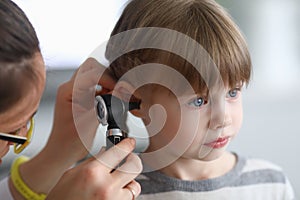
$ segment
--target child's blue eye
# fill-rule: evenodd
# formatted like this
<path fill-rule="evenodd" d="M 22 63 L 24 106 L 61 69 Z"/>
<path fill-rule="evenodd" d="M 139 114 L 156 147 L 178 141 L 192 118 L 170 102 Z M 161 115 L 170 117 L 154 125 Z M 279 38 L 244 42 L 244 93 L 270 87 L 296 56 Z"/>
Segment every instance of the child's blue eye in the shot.
<path fill-rule="evenodd" d="M 200 107 L 205 104 L 205 102 L 204 98 L 200 97 L 198 98 L 197 98 L 190 102 L 189 105 L 196 106 L 196 107 Z"/>
<path fill-rule="evenodd" d="M 233 89 L 228 92 L 228 97 L 233 98 L 237 96 L 239 91 L 241 90 L 237 88 Z"/>

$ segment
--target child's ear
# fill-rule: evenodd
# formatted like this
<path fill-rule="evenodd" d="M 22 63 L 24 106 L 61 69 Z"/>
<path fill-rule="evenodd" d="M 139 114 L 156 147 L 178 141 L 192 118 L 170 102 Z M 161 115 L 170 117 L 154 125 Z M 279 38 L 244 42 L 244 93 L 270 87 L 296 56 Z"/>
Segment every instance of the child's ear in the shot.
<path fill-rule="evenodd" d="M 130 83 L 123 81 L 119 81 L 115 86 L 114 90 L 113 91 L 113 95 L 121 99 L 126 102 L 133 101 L 137 98 L 133 95 L 136 95 L 135 89 Z"/>
<path fill-rule="evenodd" d="M 140 96 L 139 95 L 135 88 L 129 83 L 124 81 L 119 81 L 116 85 L 113 92 L 113 95 L 121 99 L 126 102 L 140 102 L 141 100 Z M 141 114 L 139 109 L 134 109 L 136 110 L 131 110 L 130 112 L 137 117 L 141 117 Z"/>

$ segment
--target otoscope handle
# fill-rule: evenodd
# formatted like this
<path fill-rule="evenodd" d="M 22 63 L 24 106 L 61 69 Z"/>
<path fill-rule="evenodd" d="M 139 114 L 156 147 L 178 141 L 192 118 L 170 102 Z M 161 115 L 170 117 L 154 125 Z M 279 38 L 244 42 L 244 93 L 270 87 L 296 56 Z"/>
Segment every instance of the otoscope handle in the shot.
<path fill-rule="evenodd" d="M 116 128 L 114 129 L 108 129 L 106 133 L 106 149 L 108 149 L 117 144 L 124 139 L 128 137 L 128 134 L 122 131 L 121 130 L 121 129 Z"/>
<path fill-rule="evenodd" d="M 113 135 L 111 136 L 107 136 L 106 141 L 106 148 L 107 150 L 117 144 L 121 141 L 127 137 L 121 136 L 117 136 Z"/>

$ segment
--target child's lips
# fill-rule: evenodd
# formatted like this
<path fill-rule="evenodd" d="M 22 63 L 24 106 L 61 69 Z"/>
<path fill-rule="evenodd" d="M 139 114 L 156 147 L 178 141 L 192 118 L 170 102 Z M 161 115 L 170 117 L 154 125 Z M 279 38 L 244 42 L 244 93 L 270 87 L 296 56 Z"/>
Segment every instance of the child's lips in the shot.
<path fill-rule="evenodd" d="M 215 140 L 211 142 L 205 143 L 204 145 L 214 148 L 221 148 L 225 146 L 229 141 L 229 137 L 220 137 Z"/>

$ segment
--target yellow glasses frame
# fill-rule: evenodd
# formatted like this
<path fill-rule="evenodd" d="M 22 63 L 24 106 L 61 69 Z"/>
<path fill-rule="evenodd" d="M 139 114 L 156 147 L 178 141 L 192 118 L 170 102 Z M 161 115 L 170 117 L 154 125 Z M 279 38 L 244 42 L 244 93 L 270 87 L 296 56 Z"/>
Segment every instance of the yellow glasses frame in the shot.
<path fill-rule="evenodd" d="M 21 153 L 29 144 L 31 141 L 33 133 L 34 125 L 34 119 L 32 116 L 29 122 L 31 124 L 27 130 L 26 137 L 18 135 L 18 130 L 15 134 L 11 133 L 4 133 L 0 132 L 0 140 L 2 140 L 14 143 L 14 152 L 17 154 Z"/>
<path fill-rule="evenodd" d="M 28 130 L 27 131 L 26 137 L 26 141 L 22 144 L 15 143 L 14 146 L 14 152 L 17 154 L 21 153 L 29 144 L 31 141 L 33 133 L 34 125 L 34 120 L 33 116 L 30 120 L 30 126 Z"/>

